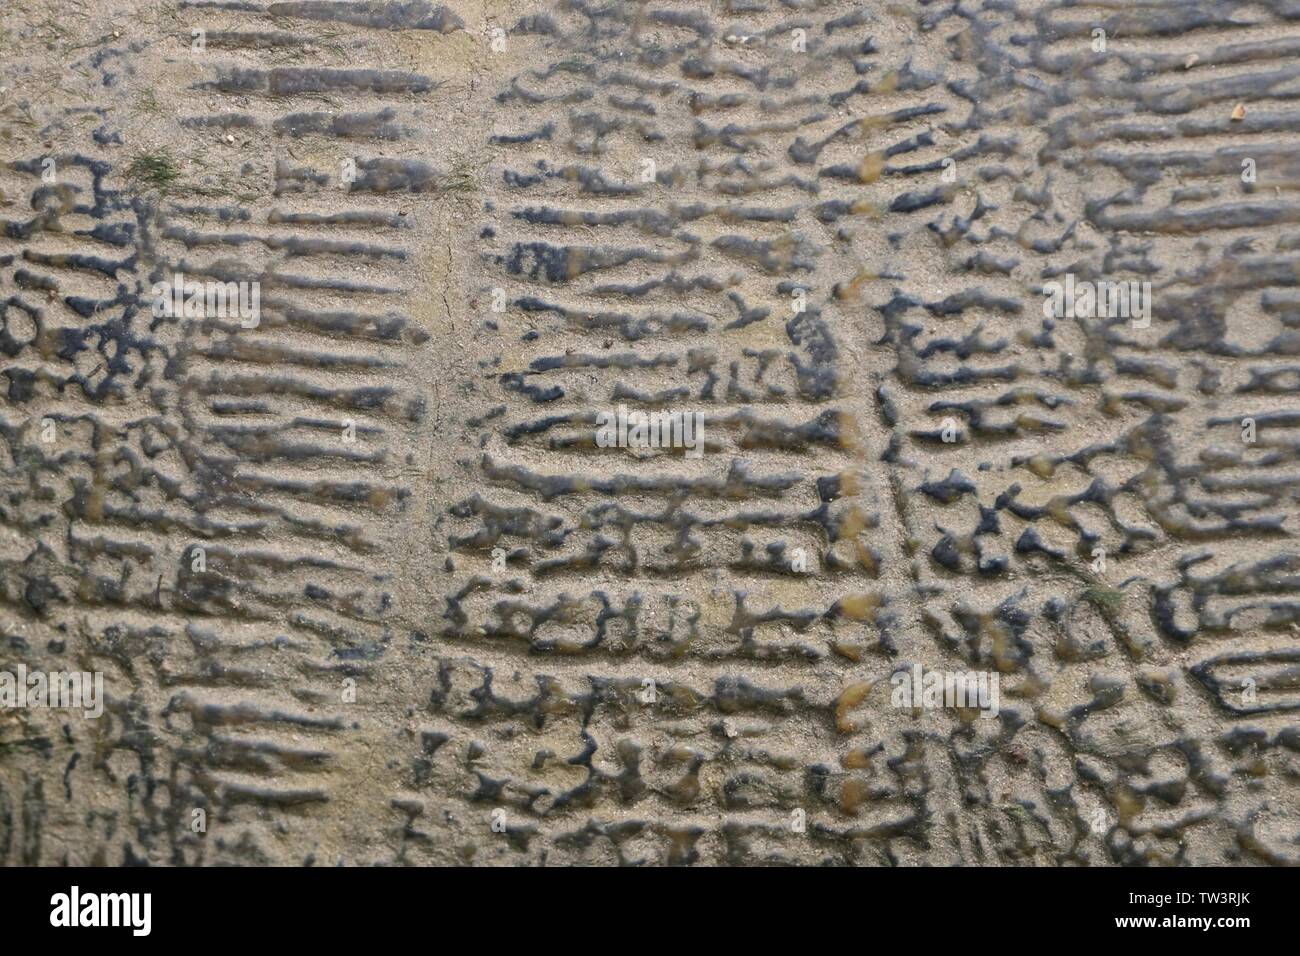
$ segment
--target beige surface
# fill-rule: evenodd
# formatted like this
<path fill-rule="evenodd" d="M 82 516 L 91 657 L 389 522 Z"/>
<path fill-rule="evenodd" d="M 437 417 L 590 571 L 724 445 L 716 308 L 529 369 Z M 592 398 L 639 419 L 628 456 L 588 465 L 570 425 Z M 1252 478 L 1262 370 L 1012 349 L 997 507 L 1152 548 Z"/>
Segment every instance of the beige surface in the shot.
<path fill-rule="evenodd" d="M 374 3 L 198 4 L 11 0 L 0 14 L 0 278 L 8 335 L 0 350 L 0 666 L 103 671 L 109 711 L 96 722 L 45 709 L 0 712 L 0 863 L 768 863 L 938 864 L 1297 863 L 1296 390 L 1296 27 L 1283 5 L 1059 8 L 1044 3 L 956 16 L 918 3 L 609 4 L 452 4 L 449 12 Z M 705 413 L 709 448 L 702 458 L 594 447 L 594 415 L 619 405 Z M 149 316 L 149 285 L 176 272 L 261 282 L 260 326 Z M 1153 284 L 1152 326 L 1043 317 L 1041 282 L 1064 275 Z M 890 674 L 912 666 L 999 674 L 1001 718 L 890 706 Z M 140 176 L 142 158 L 177 175 L 164 191 Z M 794 548 L 807 553 L 810 573 L 789 571 Z M 935 440 L 950 418 L 960 440 Z"/>

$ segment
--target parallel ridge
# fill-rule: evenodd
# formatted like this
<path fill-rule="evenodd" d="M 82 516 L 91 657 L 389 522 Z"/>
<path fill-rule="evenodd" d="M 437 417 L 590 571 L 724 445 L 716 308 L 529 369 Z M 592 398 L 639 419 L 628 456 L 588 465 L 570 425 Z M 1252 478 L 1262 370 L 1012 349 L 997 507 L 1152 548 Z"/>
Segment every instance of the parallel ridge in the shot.
<path fill-rule="evenodd" d="M 1296 239 L 1295 3 L 902 4 L 538 0 L 497 22 L 421 0 L 187 0 L 151 43 L 108 45 L 78 63 L 102 82 L 101 101 L 60 118 L 102 124 L 47 185 L 36 146 L 4 164 L 1 257 L 4 487 L 0 503 L 0 661 L 106 670 L 110 713 L 98 724 L 43 710 L 0 715 L 0 863 L 408 863 L 1293 864 L 1296 854 L 1296 434 Z M 113 116 L 162 63 L 185 92 L 170 124 L 190 164 L 185 184 L 158 198 L 130 188 Z M 596 447 L 596 415 L 618 408 L 705 414 L 704 457 Z M 999 674 L 1001 714 L 891 707 L 891 673 L 912 666 Z M 150 315 L 150 284 L 178 272 L 192 279 L 261 283 L 261 323 Z M 1074 279 L 1150 281 L 1152 322 L 1044 316 L 1044 283 Z"/>
<path fill-rule="evenodd" d="M 416 283 L 410 227 L 432 204 L 446 178 L 422 158 L 384 155 L 394 129 L 387 117 L 438 101 L 437 84 L 420 74 L 360 66 L 340 44 L 271 28 L 289 22 L 335 21 L 358 31 L 456 29 L 459 21 L 447 10 L 428 20 L 360 22 L 339 4 L 277 3 L 266 6 L 190 4 L 179 36 L 158 39 L 163 50 L 189 44 L 189 27 L 203 28 L 209 41 L 176 134 L 201 170 L 242 155 L 242 165 L 145 199 L 127 185 L 123 170 L 93 156 L 58 157 L 58 185 L 42 185 L 40 156 L 12 164 L 9 175 L 31 199 L 31 219 L 8 220 L 6 327 L 31 331 L 5 348 L 9 403 L 2 414 L 8 472 L 25 477 L 7 490 L 3 522 L 20 537 L 6 548 L 2 578 L 5 630 L 19 652 L 45 650 L 12 635 L 64 632 L 45 655 L 47 666 L 105 670 L 109 706 L 102 724 L 69 722 L 78 734 L 65 743 L 52 715 L 41 746 L 53 776 L 34 770 L 23 785 L 57 809 L 104 775 L 143 777 L 142 795 L 103 806 L 77 829 L 65 821 L 42 853 L 40 816 L 21 819 L 22 842 L 0 839 L 0 862 L 303 862 L 335 829 L 346 830 L 348 811 L 328 809 L 356 771 L 358 719 L 343 691 L 370 680 L 394 636 L 396 544 L 408 520 L 418 434 L 427 416 L 427 391 L 409 369 L 430 338 L 405 311 Z M 260 322 L 248 329 L 238 316 L 155 316 L 151 290 L 179 273 L 191 282 L 254 283 L 260 287 Z M 264 125 L 279 143 L 311 137 L 335 157 L 318 165 L 283 156 L 267 164 L 233 139 L 259 136 Z M 322 125 L 313 95 L 364 97 L 375 109 Z M 56 443 L 39 441 L 43 416 L 58 423 Z M 196 808 L 209 817 L 211 840 L 191 827 Z M 346 159 L 355 162 L 355 176 L 342 180 Z M 6 812 L 20 794 L 0 794 Z"/>
<path fill-rule="evenodd" d="M 805 807 L 830 853 L 884 860 L 893 833 L 921 834 L 922 805 L 905 787 L 848 779 L 834 733 L 837 664 L 890 648 L 895 615 L 879 583 L 898 545 L 872 546 L 880 501 L 865 485 L 868 445 L 859 425 L 836 400 L 842 387 L 839 346 L 821 286 L 832 248 L 810 210 L 820 184 L 786 155 L 799 135 L 834 112 L 826 96 L 802 93 L 802 73 L 849 85 L 868 66 L 866 44 L 837 36 L 832 17 L 762 12 L 740 37 L 697 9 L 626 5 L 595 11 L 575 6 L 524 18 L 509 32 L 514 43 L 546 52 L 499 93 L 492 135 L 500 187 L 485 234 L 482 306 L 505 293 L 506 313 L 485 323 L 495 340 L 481 363 L 492 384 L 489 414 L 471 425 L 489 436 L 478 466 L 482 489 L 454 505 L 448 543 L 458 572 L 439 637 L 450 648 L 427 736 L 438 744 L 429 774 L 453 772 L 468 733 L 471 806 L 504 810 L 515 849 L 536 856 L 628 862 L 751 861 L 790 852 L 787 808 Z M 678 450 L 644 454 L 595 447 L 596 414 L 619 407 L 704 414 L 706 453 L 697 460 Z M 864 803 L 871 789 L 877 802 L 855 822 L 837 808 Z M 796 26 L 811 37 L 807 54 L 791 48 Z"/>
<path fill-rule="evenodd" d="M 481 352 L 494 397 L 467 422 L 481 436 L 480 488 L 451 508 L 455 578 L 439 635 L 448 649 L 418 779 L 435 790 L 458 787 L 476 816 L 504 807 L 515 858 L 637 862 L 1295 862 L 1278 809 L 1249 785 L 1250 774 L 1283 773 L 1297 744 L 1291 632 L 1295 550 L 1283 521 L 1294 498 L 1287 400 L 1295 370 L 1273 359 L 1289 351 L 1286 197 L 1238 198 L 1242 155 L 1270 169 L 1253 190 L 1291 188 L 1294 141 L 1282 115 L 1293 40 L 1255 41 L 1292 14 L 1249 23 L 1212 5 L 981 10 L 751 6 L 710 16 L 690 5 L 555 5 L 518 20 L 530 63 L 497 95 L 500 194 L 489 210 L 479 308 L 503 290 L 510 306 L 483 326 L 502 346 Z M 891 710 L 888 673 L 916 662 L 935 669 L 996 668 L 1004 687 L 999 721 Z M 595 415 L 617 406 L 706 412 L 710 450 L 702 460 L 595 448 Z M 1070 272 L 1079 280 L 1152 280 L 1156 306 L 1149 330 L 1120 321 L 1045 318 L 1042 284 Z M 1235 344 L 1225 314 L 1246 298 L 1274 318 L 1275 333 Z M 1233 70 L 1187 89 L 1185 58 L 1195 49 L 1202 63 Z M 1164 184 L 1181 175 L 1219 179 L 1216 196 Z M 1246 413 L 1270 436 L 1250 447 L 1233 441 Z M 1241 706 L 1240 677 L 1258 681 L 1257 702 Z M 806 549 L 814 574 L 792 573 L 794 548 Z M 1109 54 L 1092 51 L 1094 26 L 1108 30 Z M 807 834 L 791 830 L 793 811 L 808 815 Z M 640 698 L 645 678 L 656 680 L 656 703 Z M 807 53 L 791 48 L 795 29 L 806 31 Z M 1229 114 L 1249 97 L 1246 126 Z"/>

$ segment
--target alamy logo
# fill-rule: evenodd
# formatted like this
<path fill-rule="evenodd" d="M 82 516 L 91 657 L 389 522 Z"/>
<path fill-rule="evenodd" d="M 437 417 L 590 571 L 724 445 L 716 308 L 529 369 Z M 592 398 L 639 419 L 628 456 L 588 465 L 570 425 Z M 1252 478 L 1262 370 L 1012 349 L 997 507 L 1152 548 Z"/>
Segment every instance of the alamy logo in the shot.
<path fill-rule="evenodd" d="M 704 450 L 704 412 L 652 412 L 630 411 L 621 403 L 616 412 L 604 411 L 597 414 L 596 445 L 602 448 L 685 448 L 687 457 L 701 458 Z"/>
<path fill-rule="evenodd" d="M 153 312 L 154 317 L 217 318 L 238 318 L 242 327 L 249 329 L 256 328 L 260 322 L 260 282 L 227 282 L 187 280 L 182 272 L 173 273 L 172 282 L 157 282 L 152 286 Z"/>
<path fill-rule="evenodd" d="M 1050 318 L 1132 318 L 1134 328 L 1148 328 L 1151 320 L 1151 283 L 1147 281 L 1114 282 L 1110 281 L 1077 281 L 1072 273 L 1066 273 L 1064 282 L 1048 282 L 1042 287 L 1046 297 L 1043 308 L 1044 316 Z"/>
<path fill-rule="evenodd" d="M 134 937 L 148 936 L 151 931 L 151 893 L 90 893 L 82 895 L 75 884 L 69 894 L 59 893 L 51 897 L 52 910 L 49 923 L 55 927 L 115 927 L 128 926 L 132 928 Z"/>
<path fill-rule="evenodd" d="M 963 707 L 980 710 L 980 718 L 985 719 L 996 717 L 999 712 L 999 676 L 996 672 L 980 671 L 960 672 L 923 670 L 920 664 L 916 664 L 909 670 L 900 670 L 891 675 L 891 705 L 897 708 L 920 707 L 930 709 Z"/>
<path fill-rule="evenodd" d="M 28 671 L 25 665 L 17 664 L 16 672 L 0 671 L 0 708 L 81 708 L 87 718 L 97 718 L 103 714 L 103 672 L 58 672 Z"/>

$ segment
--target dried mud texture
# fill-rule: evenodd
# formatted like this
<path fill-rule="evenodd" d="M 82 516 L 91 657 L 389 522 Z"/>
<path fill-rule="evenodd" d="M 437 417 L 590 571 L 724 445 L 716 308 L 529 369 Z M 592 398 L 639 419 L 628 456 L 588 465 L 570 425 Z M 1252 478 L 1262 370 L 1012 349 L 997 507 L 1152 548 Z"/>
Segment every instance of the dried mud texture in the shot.
<path fill-rule="evenodd" d="M 86 2 L 11 0 L 0 14 L 0 353 L 0 666 L 105 672 L 105 716 L 37 709 L 0 711 L 0 864 L 1300 864 L 1300 551 L 1295 540 L 1300 440 L 1300 4 L 961 2 L 386 2 Z M 595 415 L 617 407 L 705 412 L 705 456 L 596 447 Z M 999 673 L 1001 714 L 890 707 L 890 674 L 910 667 Z M 178 271 L 194 279 L 261 282 L 262 322 L 153 316 L 149 289 Z M 1065 277 L 1152 283 L 1152 322 L 1044 317 L 1042 284 Z"/>

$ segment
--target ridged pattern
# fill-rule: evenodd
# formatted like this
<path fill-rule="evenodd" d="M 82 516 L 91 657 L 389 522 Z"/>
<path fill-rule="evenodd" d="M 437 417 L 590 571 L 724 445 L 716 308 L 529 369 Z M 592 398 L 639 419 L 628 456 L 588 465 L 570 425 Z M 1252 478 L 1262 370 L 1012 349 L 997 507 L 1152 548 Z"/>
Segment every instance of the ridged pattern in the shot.
<path fill-rule="evenodd" d="M 0 598 L 5 657 L 106 670 L 111 707 L 101 723 L 21 712 L 0 735 L 0 862 L 636 864 L 1297 864 L 1296 622 L 1297 291 L 1295 79 L 1300 7 L 1292 3 L 986 4 L 540 2 L 487 20 L 474 7 L 359 2 L 183 4 L 179 36 L 204 26 L 209 49 L 177 93 L 176 134 L 216 146 L 196 182 L 161 199 L 129 189 L 107 123 L 97 148 L 62 156 L 60 185 L 43 186 L 35 148 L 6 167 L 5 240 L 5 483 Z M 259 329 L 211 320 L 154 320 L 142 300 L 152 282 L 179 269 L 189 277 L 262 282 Z M 890 673 L 910 667 L 999 673 L 1000 717 L 890 707 Z M 705 413 L 704 457 L 596 447 L 596 414 L 618 408 Z M 1151 324 L 1043 316 L 1043 285 L 1065 278 L 1152 283 Z M 37 440 L 41 416 L 60 423 L 53 448 Z M 189 829 L 193 808 L 209 810 L 207 834 Z M 206 547 L 207 571 L 191 571 L 193 546 Z"/>

